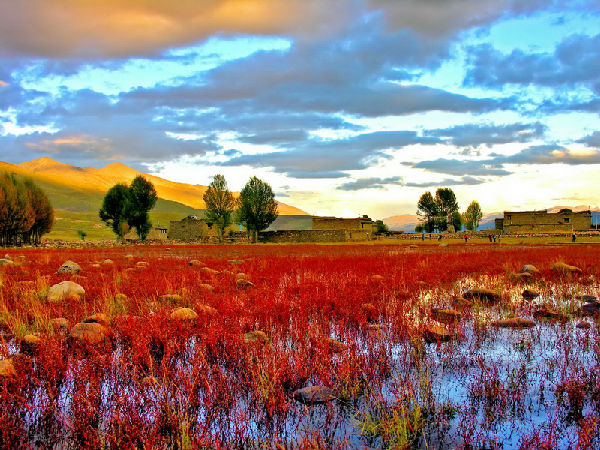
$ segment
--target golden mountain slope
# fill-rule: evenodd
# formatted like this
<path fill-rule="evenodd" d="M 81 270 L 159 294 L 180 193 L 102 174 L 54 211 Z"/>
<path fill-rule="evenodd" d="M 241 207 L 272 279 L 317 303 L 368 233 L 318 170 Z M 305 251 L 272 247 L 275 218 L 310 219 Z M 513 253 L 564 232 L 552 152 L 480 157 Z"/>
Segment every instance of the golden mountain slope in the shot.
<path fill-rule="evenodd" d="M 159 198 L 174 201 L 198 209 L 204 209 L 205 205 L 201 197 L 208 187 L 200 185 L 193 185 L 175 182 L 151 175 L 139 172 L 120 163 L 113 163 L 99 169 L 91 167 L 78 167 L 56 161 L 48 157 L 43 157 L 16 165 L 0 162 L 0 171 L 7 171 L 16 173 L 53 184 L 58 184 L 79 191 L 91 191 L 99 193 L 104 193 L 116 183 L 130 183 L 137 175 L 141 174 L 154 184 Z M 279 203 L 279 215 L 307 215 L 307 213 L 297 208 L 283 203 Z"/>

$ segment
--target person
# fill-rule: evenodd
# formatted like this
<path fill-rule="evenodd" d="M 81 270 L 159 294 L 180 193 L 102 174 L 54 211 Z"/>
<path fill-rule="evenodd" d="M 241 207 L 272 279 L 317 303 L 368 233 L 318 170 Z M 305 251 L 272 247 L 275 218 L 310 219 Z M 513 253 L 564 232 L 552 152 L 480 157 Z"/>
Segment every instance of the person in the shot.
<path fill-rule="evenodd" d="M 423 233 L 422 236 L 422 241 L 426 240 L 425 239 L 425 233 Z"/>
<path fill-rule="evenodd" d="M 574 231 L 572 234 L 572 242 L 575 243 L 576 241 L 576 235 Z"/>
<path fill-rule="evenodd" d="M 493 241 L 495 244 L 496 240 L 496 235 L 493 235 Z"/>
<path fill-rule="evenodd" d="M 488 236 L 490 244 L 492 241 L 492 235 L 490 234 Z"/>
<path fill-rule="evenodd" d="M 465 233 L 464 238 L 466 244 L 468 240 L 468 235 Z"/>
<path fill-rule="evenodd" d="M 438 241 L 441 241 L 442 237 L 442 234 L 439 234 L 438 237 Z"/>

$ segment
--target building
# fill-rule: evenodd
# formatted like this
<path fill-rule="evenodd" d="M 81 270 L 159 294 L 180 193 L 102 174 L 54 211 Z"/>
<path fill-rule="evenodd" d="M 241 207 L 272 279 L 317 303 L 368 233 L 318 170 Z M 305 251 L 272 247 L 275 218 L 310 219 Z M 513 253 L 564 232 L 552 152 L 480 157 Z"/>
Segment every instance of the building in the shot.
<path fill-rule="evenodd" d="M 319 217 L 315 216 L 311 217 L 311 228 L 304 228 L 305 220 L 302 224 L 304 229 L 298 229 L 299 221 L 294 221 L 295 229 L 290 228 L 273 230 L 268 230 L 259 234 L 259 239 L 263 242 L 279 243 L 302 242 L 341 242 L 364 241 L 373 239 L 378 227 L 367 215 L 356 218 Z"/>
<path fill-rule="evenodd" d="M 215 231 L 203 220 L 193 215 L 191 215 L 179 221 L 171 221 L 170 224 L 168 234 L 168 239 L 172 240 L 191 241 L 198 241 L 207 238 L 211 235 L 215 235 Z"/>
<path fill-rule="evenodd" d="M 154 241 L 166 241 L 168 238 L 168 232 L 167 228 L 162 227 L 160 225 L 156 226 L 152 226 L 147 235 L 145 240 Z M 124 236 L 124 240 L 129 241 L 137 241 L 138 237 L 135 231 L 132 227 Z"/>
<path fill-rule="evenodd" d="M 312 217 L 312 230 L 334 230 L 359 231 L 370 233 L 375 233 L 377 230 L 377 226 L 375 222 L 366 215 L 361 216 L 363 217 L 353 218 L 320 217 Z"/>
<path fill-rule="evenodd" d="M 516 211 L 504 212 L 504 218 L 495 220 L 496 229 L 500 229 L 505 233 L 511 234 L 532 233 L 547 233 L 560 232 L 589 231 L 591 228 L 591 211 L 574 212 L 569 209 L 563 209 L 556 213 L 548 213 L 547 210 L 515 212 Z"/>

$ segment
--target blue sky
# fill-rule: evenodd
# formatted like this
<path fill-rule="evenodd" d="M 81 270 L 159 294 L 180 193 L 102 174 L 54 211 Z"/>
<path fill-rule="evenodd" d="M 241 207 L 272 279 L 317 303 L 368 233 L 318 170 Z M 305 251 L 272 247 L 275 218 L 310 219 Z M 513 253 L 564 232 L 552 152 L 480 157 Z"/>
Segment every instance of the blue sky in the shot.
<path fill-rule="evenodd" d="M 47 155 L 78 166 L 102 166 L 115 160 L 173 180 L 206 185 L 215 173 L 224 173 L 231 187 L 237 190 L 254 174 L 271 183 L 281 200 L 315 214 L 388 216 L 414 212 L 417 199 L 426 190 L 452 186 L 463 208 L 476 198 L 486 211 L 566 205 L 597 205 L 600 147 L 600 5 L 598 1 L 430 0 L 215 0 L 211 2 L 124 1 L 26 0 L 18 2 L 0 0 L 0 160 L 16 163 Z"/>

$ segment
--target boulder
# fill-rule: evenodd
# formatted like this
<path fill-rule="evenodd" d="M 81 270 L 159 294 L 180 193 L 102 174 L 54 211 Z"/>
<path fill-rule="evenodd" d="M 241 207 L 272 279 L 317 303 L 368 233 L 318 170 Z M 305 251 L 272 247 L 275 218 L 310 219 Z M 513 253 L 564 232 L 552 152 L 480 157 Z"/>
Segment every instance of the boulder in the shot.
<path fill-rule="evenodd" d="M 198 287 L 203 290 L 212 292 L 213 290 L 214 292 L 214 288 L 212 285 L 204 283 L 200 284 L 199 283 Z"/>
<path fill-rule="evenodd" d="M 528 273 L 532 275 L 540 273 L 539 272 L 539 271 L 534 265 L 526 264 L 521 269 L 521 273 Z"/>
<path fill-rule="evenodd" d="M 243 289 L 254 288 L 255 286 L 252 282 L 245 279 L 239 279 L 237 280 L 236 281 L 236 287 L 240 289 Z"/>
<path fill-rule="evenodd" d="M 189 308 L 176 308 L 170 315 L 170 319 L 181 322 L 187 322 L 195 320 L 199 315 L 193 310 Z"/>
<path fill-rule="evenodd" d="M 576 295 L 575 298 L 576 300 L 580 300 L 587 303 L 598 303 L 598 299 L 597 297 L 593 295 L 586 294 L 584 295 Z"/>
<path fill-rule="evenodd" d="M 219 271 L 212 269 L 208 267 L 204 267 L 200 270 L 203 274 L 204 273 L 211 275 L 219 275 L 220 273 Z"/>
<path fill-rule="evenodd" d="M 241 272 L 235 274 L 235 279 L 236 281 L 240 280 L 244 280 L 248 278 L 247 277 L 245 273 Z"/>
<path fill-rule="evenodd" d="M 104 326 L 104 327 L 108 327 L 110 323 L 110 322 L 106 314 L 102 313 L 96 313 L 84 319 L 82 323 L 97 323 Z"/>
<path fill-rule="evenodd" d="M 246 343 L 255 343 L 260 342 L 258 343 L 268 344 L 270 341 L 268 336 L 264 332 L 259 330 L 254 330 L 256 331 L 252 331 L 245 333 L 243 336 L 245 344 Z"/>
<path fill-rule="evenodd" d="M 300 389 L 293 392 L 293 398 L 301 403 L 308 405 L 325 403 L 335 399 L 335 392 L 330 388 L 323 386 L 311 386 Z"/>
<path fill-rule="evenodd" d="M 57 272 L 59 275 L 62 274 L 77 274 L 81 272 L 81 267 L 76 263 L 72 261 L 68 260 L 61 265 Z"/>
<path fill-rule="evenodd" d="M 433 319 L 443 323 L 451 324 L 456 323 L 460 321 L 462 316 L 458 311 L 450 309 L 432 308 L 431 312 L 431 316 Z"/>
<path fill-rule="evenodd" d="M 206 266 L 206 264 L 198 260 L 194 259 L 192 260 L 190 260 L 188 264 L 189 266 L 202 267 Z"/>
<path fill-rule="evenodd" d="M 66 318 L 61 317 L 59 318 L 50 319 L 52 320 L 50 322 L 55 333 L 59 333 L 64 334 L 68 333 L 69 329 L 69 322 Z"/>
<path fill-rule="evenodd" d="M 471 299 L 467 299 L 463 297 L 453 296 L 451 300 L 452 305 L 456 308 L 463 309 L 471 308 L 473 305 L 473 300 Z"/>
<path fill-rule="evenodd" d="M 106 259 L 102 261 L 102 265 L 106 266 L 110 266 L 114 265 L 114 262 L 110 259 Z"/>
<path fill-rule="evenodd" d="M 437 325 L 429 325 L 425 327 L 423 333 L 423 337 L 426 343 L 434 343 L 447 342 L 454 338 L 455 334 L 444 327 Z"/>
<path fill-rule="evenodd" d="M 510 281 L 515 283 L 520 282 L 525 282 L 529 281 L 532 277 L 532 274 L 528 272 L 522 272 L 520 273 L 511 273 L 509 276 Z"/>
<path fill-rule="evenodd" d="M 11 360 L 7 359 L 4 359 L 0 360 L 0 380 L 5 379 L 12 378 L 16 376 L 16 371 L 14 366 Z"/>
<path fill-rule="evenodd" d="M 136 263 L 136 267 L 139 268 L 146 268 L 148 267 L 148 263 L 145 261 L 139 261 Z"/>
<path fill-rule="evenodd" d="M 544 307 L 534 311 L 533 314 L 534 319 L 540 321 L 556 321 L 567 322 L 567 316 L 552 309 L 548 307 Z"/>
<path fill-rule="evenodd" d="M 589 322 L 585 321 L 581 321 L 576 324 L 576 328 L 581 329 L 589 329 L 591 328 L 591 324 Z"/>
<path fill-rule="evenodd" d="M 20 353 L 29 356 L 33 356 L 38 355 L 42 340 L 39 336 L 29 334 L 29 335 L 24 336 L 20 343 Z"/>
<path fill-rule="evenodd" d="M 600 311 L 600 303 L 584 303 L 581 307 L 580 311 L 583 315 L 590 316 L 597 315 Z"/>
<path fill-rule="evenodd" d="M 537 292 L 527 289 L 525 289 L 522 293 L 523 298 L 526 300 L 532 300 L 538 297 L 539 297 L 540 294 Z"/>
<path fill-rule="evenodd" d="M 373 274 L 375 275 L 371 275 L 371 278 L 370 276 L 371 281 L 379 282 L 384 280 L 384 278 L 383 276 L 378 274 Z"/>
<path fill-rule="evenodd" d="M 498 291 L 487 289 L 481 288 L 483 289 L 472 289 L 468 291 L 463 294 L 463 298 L 470 300 L 477 300 L 485 304 L 491 305 L 499 303 L 501 299 L 501 295 Z"/>
<path fill-rule="evenodd" d="M 76 347 L 87 348 L 85 347 L 107 348 L 110 344 L 110 337 L 107 329 L 103 325 L 93 322 L 91 323 L 77 323 L 72 329 L 69 335 L 69 347 Z"/>
<path fill-rule="evenodd" d="M 183 302 L 183 298 L 181 295 L 177 294 L 166 294 L 159 297 L 159 301 L 167 303 L 174 305 L 180 304 Z"/>
<path fill-rule="evenodd" d="M 85 296 L 85 292 L 84 288 L 80 285 L 72 281 L 63 281 L 50 287 L 48 291 L 47 297 L 47 301 L 51 303 L 56 303 L 67 300 L 82 300 Z"/>
<path fill-rule="evenodd" d="M 496 327 L 504 328 L 523 329 L 535 327 L 535 323 L 531 320 L 522 318 L 508 318 L 510 319 L 505 319 L 493 321 L 492 325 Z"/>
<path fill-rule="evenodd" d="M 553 270 L 556 272 L 564 274 L 568 274 L 581 273 L 582 271 L 581 269 L 575 266 L 572 266 L 562 262 L 558 262 L 553 265 Z"/>
<path fill-rule="evenodd" d="M 11 260 L 6 258 L 2 258 L 1 260 L 0 258 L 0 267 L 5 266 L 12 266 L 16 264 Z"/>

